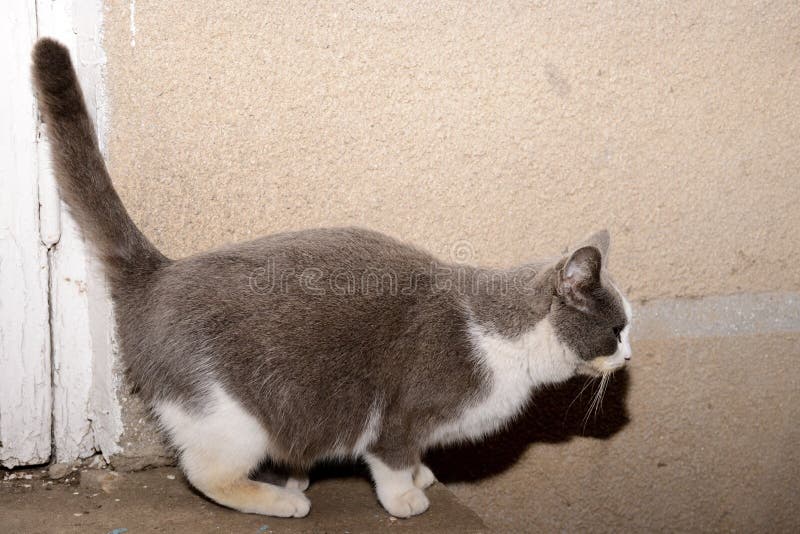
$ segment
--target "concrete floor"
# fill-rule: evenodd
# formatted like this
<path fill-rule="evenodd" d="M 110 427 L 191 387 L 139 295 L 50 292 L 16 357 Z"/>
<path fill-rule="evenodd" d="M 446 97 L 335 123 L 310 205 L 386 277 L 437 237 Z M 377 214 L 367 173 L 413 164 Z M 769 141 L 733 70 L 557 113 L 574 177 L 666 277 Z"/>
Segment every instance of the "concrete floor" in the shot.
<path fill-rule="evenodd" d="M 161 468 L 140 472 L 120 474 L 115 477 L 102 470 L 80 470 L 63 480 L 50 480 L 42 470 L 14 471 L 15 479 L 0 481 L 0 533 L 76 533 L 129 534 L 154 532 L 229 533 L 288 533 L 448 532 L 457 533 L 484 532 L 485 528 L 478 516 L 457 501 L 443 485 L 437 483 L 426 491 L 432 503 L 429 511 L 421 516 L 405 520 L 393 519 L 380 506 L 367 479 L 358 477 L 330 478 L 315 482 L 307 493 L 312 502 L 312 512 L 304 519 L 285 519 L 238 513 L 221 507 L 205 499 L 191 489 L 175 468 Z"/>

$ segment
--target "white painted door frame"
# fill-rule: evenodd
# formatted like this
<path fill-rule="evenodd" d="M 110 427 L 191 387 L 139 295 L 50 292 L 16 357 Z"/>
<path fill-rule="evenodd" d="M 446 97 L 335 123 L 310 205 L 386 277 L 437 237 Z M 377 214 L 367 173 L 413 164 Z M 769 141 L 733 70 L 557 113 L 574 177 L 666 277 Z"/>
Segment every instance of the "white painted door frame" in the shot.
<path fill-rule="evenodd" d="M 74 222 L 59 199 L 50 167 L 47 139 L 40 124 L 29 80 L 30 49 L 38 36 L 52 36 L 69 47 L 103 149 L 106 111 L 103 79 L 105 58 L 101 45 L 102 29 L 102 0 L 11 0 L 0 20 L 0 49 L 11 52 L 0 57 L 0 67 L 8 77 L 0 88 L 0 94 L 7 93 L 0 103 L 0 117 L 5 117 L 0 134 L 0 182 L 3 196 L 0 202 L 0 412 L 0 464 L 7 467 L 74 460 L 100 452 L 107 456 L 117 452 L 121 425 L 116 389 L 112 310 L 104 280 L 94 257 L 88 253 Z"/>
<path fill-rule="evenodd" d="M 20 81 L 29 79 L 29 61 L 22 48 L 31 44 L 36 36 L 36 3 L 12 1 L 0 18 L 0 70 L 4 78 L 0 81 L 0 198 L 0 464 L 11 467 L 15 465 L 44 462 L 50 457 L 51 437 L 51 387 L 49 313 L 48 302 L 48 256 L 46 247 L 39 240 L 38 195 L 37 118 L 29 83 Z"/>

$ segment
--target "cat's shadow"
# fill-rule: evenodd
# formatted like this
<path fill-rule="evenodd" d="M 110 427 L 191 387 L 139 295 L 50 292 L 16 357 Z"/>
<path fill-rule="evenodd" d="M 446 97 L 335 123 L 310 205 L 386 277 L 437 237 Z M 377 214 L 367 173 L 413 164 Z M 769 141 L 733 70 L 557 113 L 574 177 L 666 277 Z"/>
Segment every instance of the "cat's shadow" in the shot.
<path fill-rule="evenodd" d="M 625 427 L 629 421 L 626 403 L 630 380 L 627 370 L 623 370 L 613 375 L 608 383 L 602 404 L 595 412 L 589 413 L 594 395 L 599 385 L 599 380 L 588 384 L 586 378 L 577 377 L 563 384 L 548 387 L 537 392 L 523 414 L 502 431 L 478 443 L 457 445 L 430 451 L 424 461 L 429 465 L 439 481 L 446 483 L 475 481 L 498 474 L 512 467 L 519 459 L 528 447 L 537 443 L 562 443 L 581 436 L 596 439 L 609 439 Z M 323 464 L 315 467 L 311 475 L 312 480 L 346 476 L 368 476 L 363 465 Z"/>
<path fill-rule="evenodd" d="M 454 482 L 475 481 L 501 473 L 514 465 L 529 446 L 539 443 L 562 443 L 580 436 L 597 439 L 609 439 L 625 427 L 629 421 L 626 403 L 630 380 L 627 370 L 623 369 L 612 376 L 607 386 L 603 401 L 596 411 L 591 411 L 592 400 L 600 382 L 588 383 L 586 378 L 577 377 L 565 383 L 538 391 L 523 414 L 504 430 L 479 443 L 462 445 L 434 450 L 426 456 L 426 461 L 441 482 Z"/>

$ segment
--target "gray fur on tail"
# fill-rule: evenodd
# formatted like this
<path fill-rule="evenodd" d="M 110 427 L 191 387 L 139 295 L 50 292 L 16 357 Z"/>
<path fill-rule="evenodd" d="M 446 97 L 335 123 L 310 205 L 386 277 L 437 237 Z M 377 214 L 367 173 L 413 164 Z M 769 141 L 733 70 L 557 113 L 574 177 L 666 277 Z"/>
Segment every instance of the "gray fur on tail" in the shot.
<path fill-rule="evenodd" d="M 44 38 L 34 46 L 32 76 L 37 91 L 39 106 L 52 146 L 52 161 L 60 192 L 85 235 L 93 243 L 104 263 L 114 291 L 121 289 L 127 284 L 135 284 L 169 261 L 145 237 L 130 218 L 112 184 L 98 146 L 93 124 L 87 112 L 80 86 L 67 49 L 56 41 Z"/>

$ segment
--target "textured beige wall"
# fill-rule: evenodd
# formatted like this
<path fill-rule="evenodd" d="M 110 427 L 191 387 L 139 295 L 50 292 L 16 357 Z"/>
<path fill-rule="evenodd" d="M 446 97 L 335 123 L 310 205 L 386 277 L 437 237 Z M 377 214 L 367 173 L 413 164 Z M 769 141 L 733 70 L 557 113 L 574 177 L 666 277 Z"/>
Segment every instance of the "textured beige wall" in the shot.
<path fill-rule="evenodd" d="M 800 243 L 795 232 L 800 225 L 800 44 L 800 4 L 790 1 L 753 6 L 721 2 L 643 2 L 636 6 L 529 2 L 397 2 L 331 3 L 175 0 L 168 2 L 136 1 L 133 47 L 129 2 L 107 1 L 105 39 L 112 110 L 108 153 L 115 180 L 135 219 L 168 255 L 177 256 L 279 230 L 328 225 L 364 225 L 406 239 L 446 256 L 455 242 L 469 241 L 479 263 L 504 265 L 558 252 L 571 240 L 601 226 L 610 227 L 615 241 L 614 272 L 634 298 L 800 289 Z"/>
<path fill-rule="evenodd" d="M 615 275 L 635 299 L 800 289 L 800 149 L 800 3 L 787 1 L 754 6 L 720 2 L 618 5 L 524 2 L 364 2 L 368 7 L 346 3 L 266 2 L 259 0 L 136 2 L 134 47 L 129 2 L 107 1 L 105 40 L 111 108 L 109 155 L 115 181 L 134 218 L 166 253 L 174 257 L 279 230 L 328 225 L 364 225 L 411 241 L 446 256 L 455 243 L 468 242 L 478 263 L 505 265 L 560 251 L 569 241 L 603 225 L 613 230 Z M 619 424 L 610 440 L 595 440 L 563 435 L 542 445 L 542 431 L 517 432 L 477 452 L 477 464 L 519 460 L 513 467 L 500 462 L 498 475 L 476 484 L 453 484 L 453 488 L 493 526 L 514 530 L 654 530 L 790 529 L 800 523 L 797 498 L 798 341 L 796 336 L 638 343 L 627 395 L 628 425 Z M 541 420 L 554 433 L 575 390 L 555 399 L 556 416 Z M 612 425 L 615 413 L 613 400 L 599 420 Z"/>

